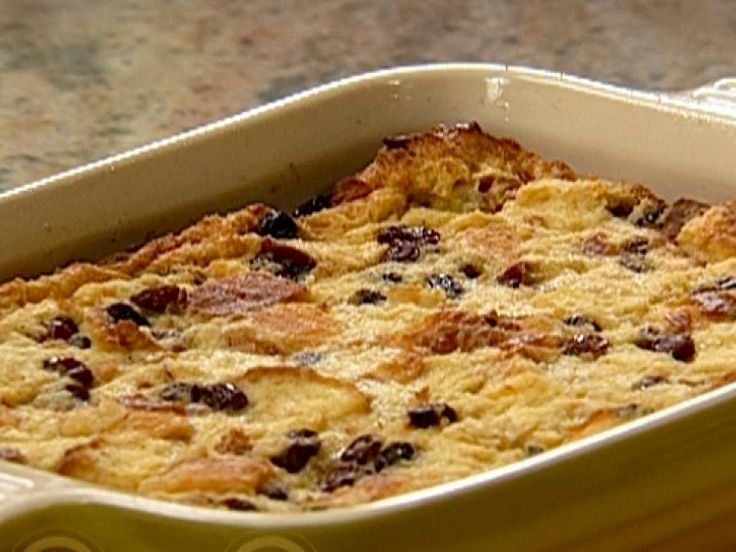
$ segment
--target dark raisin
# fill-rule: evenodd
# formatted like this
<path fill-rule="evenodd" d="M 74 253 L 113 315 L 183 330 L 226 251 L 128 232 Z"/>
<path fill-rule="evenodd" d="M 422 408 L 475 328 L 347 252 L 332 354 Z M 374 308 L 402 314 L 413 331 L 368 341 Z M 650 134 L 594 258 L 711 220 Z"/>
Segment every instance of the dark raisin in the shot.
<path fill-rule="evenodd" d="M 410 425 L 416 428 L 423 429 L 439 425 L 445 420 L 449 424 L 456 422 L 458 418 L 456 411 L 452 407 L 445 403 L 430 403 L 432 404 L 423 405 L 409 412 Z"/>
<path fill-rule="evenodd" d="M 75 321 L 68 317 L 62 316 L 58 316 L 46 322 L 46 331 L 47 329 L 46 339 L 57 339 L 67 341 L 74 336 L 78 334 L 79 329 Z"/>
<path fill-rule="evenodd" d="M 309 215 L 331 207 L 332 202 L 330 195 L 322 194 L 318 194 L 301 204 L 293 211 L 292 216 L 297 218 Z"/>
<path fill-rule="evenodd" d="M 729 290 L 736 289 L 736 276 L 731 275 L 729 276 L 723 277 L 717 280 L 716 283 L 719 289 L 724 290 Z"/>
<path fill-rule="evenodd" d="M 731 294 L 727 292 L 708 291 L 698 293 L 693 295 L 694 301 L 698 303 L 703 313 L 711 317 L 718 319 L 732 319 L 736 318 L 736 299 Z"/>
<path fill-rule="evenodd" d="M 298 473 L 304 468 L 312 457 L 318 454 L 321 447 L 321 443 L 316 433 L 310 430 L 297 430 L 289 432 L 286 436 L 293 442 L 279 454 L 271 458 L 271 462 L 275 465 L 285 470 L 289 473 Z"/>
<path fill-rule="evenodd" d="M 300 365 L 309 367 L 319 365 L 325 358 L 325 354 L 320 352 L 308 351 L 305 351 L 294 354 L 292 357 L 292 361 Z"/>
<path fill-rule="evenodd" d="M 565 343 L 564 354 L 578 356 L 590 356 L 595 360 L 607 352 L 610 343 L 602 336 L 597 334 L 576 334 L 570 340 Z"/>
<path fill-rule="evenodd" d="M 410 242 L 395 242 L 390 245 L 384 254 L 382 258 L 383 261 L 404 262 L 413 262 L 419 259 L 421 253 L 421 249 L 416 243 Z"/>
<path fill-rule="evenodd" d="M 465 276 L 469 279 L 475 279 L 479 277 L 482 273 L 482 269 L 476 265 L 468 263 L 464 265 L 460 269 Z"/>
<path fill-rule="evenodd" d="M 0 447 L 0 460 L 3 460 L 16 463 L 25 463 L 26 459 L 23 453 L 17 449 L 13 448 L 5 447 Z"/>
<path fill-rule="evenodd" d="M 340 456 L 340 461 L 347 463 L 355 463 L 359 465 L 365 465 L 375 460 L 381 450 L 382 445 L 382 441 L 375 438 L 371 435 L 360 435 L 348 445 L 342 452 Z"/>
<path fill-rule="evenodd" d="M 91 370 L 85 366 L 79 366 L 69 370 L 66 375 L 77 382 L 86 387 L 91 387 L 94 382 L 94 376 Z"/>
<path fill-rule="evenodd" d="M 284 486 L 272 482 L 268 482 L 262 487 L 258 489 L 258 493 L 264 495 L 273 500 L 282 501 L 288 500 L 289 496 L 288 491 Z"/>
<path fill-rule="evenodd" d="M 382 229 L 377 236 L 377 240 L 379 244 L 388 244 L 389 246 L 382 259 L 383 261 L 412 262 L 417 260 L 421 254 L 421 246 L 429 244 L 438 244 L 441 238 L 440 234 L 435 230 L 421 226 L 412 227 L 406 226 L 393 226 Z"/>
<path fill-rule="evenodd" d="M 670 354 L 674 359 L 685 362 L 689 362 L 694 359 L 696 352 L 696 348 L 694 342 L 689 334 L 682 333 L 678 334 L 667 334 L 650 327 L 647 327 L 641 331 L 640 335 L 634 344 L 640 348 L 657 352 L 665 352 Z"/>
<path fill-rule="evenodd" d="M 236 412 L 245 408 L 249 402 L 245 393 L 232 383 L 219 383 L 203 385 L 183 382 L 177 382 L 167 386 L 161 391 L 160 396 L 162 400 L 184 403 L 196 403 L 203 404 L 214 410 Z"/>
<path fill-rule="evenodd" d="M 231 383 L 214 383 L 216 384 L 200 385 L 192 387 L 192 402 L 202 403 L 215 410 L 221 411 L 225 410 L 234 411 L 239 411 L 245 408 L 248 404 L 248 397 L 238 387 Z"/>
<path fill-rule="evenodd" d="M 710 205 L 695 200 L 684 198 L 678 198 L 672 205 L 666 214 L 662 222 L 662 233 L 670 240 L 675 240 L 681 229 L 692 219 L 702 215 L 709 209 Z"/>
<path fill-rule="evenodd" d="M 178 382 L 168 385 L 161 391 L 159 396 L 162 400 L 183 403 L 189 403 L 192 399 L 192 392 L 193 384 L 182 382 Z"/>
<path fill-rule="evenodd" d="M 63 357 L 53 356 L 43 361 L 43 367 L 45 370 L 54 371 L 60 374 L 64 375 L 72 369 L 85 366 L 82 362 L 72 357 Z"/>
<path fill-rule="evenodd" d="M 646 376 L 631 386 L 631 390 L 642 390 L 660 384 L 668 382 L 667 378 L 659 375 L 653 376 Z"/>
<path fill-rule="evenodd" d="M 323 479 L 319 487 L 324 491 L 331 492 L 340 487 L 354 485 L 359 476 L 360 468 L 354 465 L 338 465 L 338 466 L 330 470 Z"/>
<path fill-rule="evenodd" d="M 528 444 L 525 448 L 526 455 L 530 457 L 538 455 L 544 452 L 545 450 L 543 446 L 532 444 Z"/>
<path fill-rule="evenodd" d="M 663 202 L 658 202 L 650 206 L 633 222 L 636 226 L 643 227 L 657 227 L 659 219 L 660 219 L 666 208 L 666 204 Z"/>
<path fill-rule="evenodd" d="M 639 405 L 635 403 L 631 403 L 620 407 L 611 408 L 611 412 L 620 417 L 630 417 L 636 414 L 639 409 Z"/>
<path fill-rule="evenodd" d="M 444 291 L 447 298 L 453 299 L 459 297 L 464 291 L 463 287 L 449 274 L 439 273 L 441 274 L 433 274 L 427 277 L 426 282 L 429 287 L 434 288 L 438 288 Z"/>
<path fill-rule="evenodd" d="M 70 383 L 65 386 L 66 390 L 79 400 L 84 401 L 88 401 L 90 397 L 90 393 L 88 387 L 85 386 L 78 383 Z"/>
<path fill-rule="evenodd" d="M 274 209 L 264 215 L 257 227 L 256 232 L 262 236 L 270 236 L 279 239 L 290 239 L 298 237 L 298 226 L 289 215 L 277 209 Z"/>
<path fill-rule="evenodd" d="M 607 210 L 615 217 L 620 218 L 626 218 L 633 212 L 634 205 L 630 203 L 617 203 L 619 204 L 611 205 L 607 206 Z"/>
<path fill-rule="evenodd" d="M 382 279 L 385 281 L 393 283 L 400 283 L 404 280 L 403 279 L 402 275 L 395 272 L 389 272 L 382 275 Z"/>
<path fill-rule="evenodd" d="M 378 304 L 386 301 L 386 296 L 379 292 L 374 290 L 364 289 L 359 289 L 348 299 L 348 303 L 357 306 L 367 304 Z"/>
<path fill-rule="evenodd" d="M 584 328 L 589 327 L 595 331 L 598 332 L 602 330 L 601 326 L 592 318 L 586 315 L 580 314 L 576 314 L 565 318 L 563 322 L 567 325 Z"/>
<path fill-rule="evenodd" d="M 402 460 L 410 460 L 414 458 L 415 454 L 415 448 L 410 443 L 404 442 L 394 442 L 385 447 L 379 454 L 374 463 L 375 472 L 380 472 L 387 467 L 397 463 Z"/>
<path fill-rule="evenodd" d="M 86 336 L 80 334 L 76 334 L 69 339 L 68 342 L 71 345 L 81 349 L 89 349 L 92 344 L 90 338 Z"/>
<path fill-rule="evenodd" d="M 297 248 L 282 244 L 270 239 L 265 239 L 261 245 L 259 252 L 250 262 L 251 268 L 255 270 L 265 270 L 272 273 L 277 276 L 298 280 L 311 271 L 317 264 L 315 259 L 305 252 Z"/>
<path fill-rule="evenodd" d="M 114 303 L 107 307 L 106 312 L 115 323 L 127 320 L 131 321 L 138 326 L 150 326 L 150 322 L 139 312 L 131 306 L 125 303 Z"/>
<path fill-rule="evenodd" d="M 647 254 L 649 250 L 650 245 L 647 239 L 643 238 L 637 238 L 626 242 L 623 246 L 623 252 L 643 256 Z"/>
<path fill-rule="evenodd" d="M 408 134 L 410 135 L 397 135 L 388 137 L 384 137 L 382 141 L 384 145 L 387 149 L 398 149 L 403 148 L 411 142 L 415 135 Z"/>
<path fill-rule="evenodd" d="M 383 244 L 390 244 L 398 241 L 409 242 L 414 242 L 421 245 L 428 244 L 438 244 L 441 239 L 440 233 L 433 229 L 422 226 L 392 226 L 384 229 L 378 234 L 377 239 L 378 243 Z"/>
<path fill-rule="evenodd" d="M 221 504 L 231 510 L 242 511 L 254 511 L 258 508 L 251 502 L 247 500 L 242 499 L 233 497 L 234 498 L 228 498 L 223 500 Z"/>
<path fill-rule="evenodd" d="M 639 273 L 645 271 L 650 267 L 645 258 L 649 250 L 649 242 L 645 239 L 638 238 L 630 241 L 624 244 L 619 263 L 631 271 Z"/>
<path fill-rule="evenodd" d="M 137 306 L 145 310 L 156 313 L 164 313 L 167 309 L 172 308 L 179 309 L 185 306 L 187 302 L 187 295 L 186 290 L 174 285 L 165 285 L 146 289 L 134 295 L 129 299 Z"/>
<path fill-rule="evenodd" d="M 306 428 L 300 428 L 302 429 L 290 430 L 287 434 L 287 438 L 294 440 L 297 439 L 309 439 L 317 437 L 319 435 L 316 431 Z"/>
<path fill-rule="evenodd" d="M 519 262 L 508 267 L 497 279 L 498 283 L 505 285 L 512 288 L 518 288 L 522 285 L 526 286 L 533 285 L 535 282 L 532 272 L 532 266 L 526 262 Z"/>

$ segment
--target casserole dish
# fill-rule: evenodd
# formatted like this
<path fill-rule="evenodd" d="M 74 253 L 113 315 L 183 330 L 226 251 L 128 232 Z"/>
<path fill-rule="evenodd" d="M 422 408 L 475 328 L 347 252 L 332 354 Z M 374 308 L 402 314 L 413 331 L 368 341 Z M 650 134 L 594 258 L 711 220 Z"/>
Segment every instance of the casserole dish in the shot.
<path fill-rule="evenodd" d="M 715 201 L 735 196 L 727 184 L 736 164 L 732 154 L 735 125 L 729 100 L 734 81 L 726 80 L 691 93 L 670 96 L 634 92 L 549 73 L 487 65 L 449 65 L 386 71 L 335 83 L 138 150 L 39 182 L 5 195 L 0 206 L 4 240 L 0 261 L 1 276 L 36 274 L 75 258 L 96 257 L 181 227 L 208 212 L 227 210 L 256 199 L 290 208 L 367 161 L 382 136 L 427 128 L 441 121 L 476 120 L 493 134 L 517 138 L 541 153 L 568 160 L 581 171 L 645 181 L 659 194 L 669 198 L 684 194 Z M 224 550 L 467 549 L 654 545 L 727 515 L 736 504 L 735 479 L 728 468 L 735 451 L 729 417 L 736 408 L 731 387 L 726 387 L 627 425 L 531 459 L 461 481 L 351 509 L 294 515 L 215 512 L 128 496 L 12 466 L 4 467 L 0 530 L 4 546 L 27 550 L 66 546 L 72 549 L 220 549 Z"/>

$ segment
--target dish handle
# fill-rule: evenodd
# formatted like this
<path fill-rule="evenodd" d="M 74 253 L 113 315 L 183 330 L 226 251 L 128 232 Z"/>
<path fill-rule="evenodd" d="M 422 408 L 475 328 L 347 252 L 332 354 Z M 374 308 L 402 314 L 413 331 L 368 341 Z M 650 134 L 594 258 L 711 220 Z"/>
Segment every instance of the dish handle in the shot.
<path fill-rule="evenodd" d="M 736 119 L 736 77 L 726 77 L 718 80 L 684 92 L 672 95 L 676 100 L 685 101 L 690 105 L 706 112 Z"/>

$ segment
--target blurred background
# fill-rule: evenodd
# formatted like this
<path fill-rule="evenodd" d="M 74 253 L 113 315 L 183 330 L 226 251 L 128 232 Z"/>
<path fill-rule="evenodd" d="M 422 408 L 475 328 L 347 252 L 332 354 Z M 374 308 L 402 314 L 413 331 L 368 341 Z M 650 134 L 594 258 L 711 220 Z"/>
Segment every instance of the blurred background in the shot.
<path fill-rule="evenodd" d="M 0 191 L 221 118 L 323 82 L 377 68 L 434 61 L 469 61 L 496 62 L 550 69 L 632 87 L 659 90 L 687 89 L 724 76 L 736 76 L 736 2 L 729 0 L 610 1 L 394 0 L 248 0 L 120 0 L 115 3 L 91 0 L 0 0 Z"/>

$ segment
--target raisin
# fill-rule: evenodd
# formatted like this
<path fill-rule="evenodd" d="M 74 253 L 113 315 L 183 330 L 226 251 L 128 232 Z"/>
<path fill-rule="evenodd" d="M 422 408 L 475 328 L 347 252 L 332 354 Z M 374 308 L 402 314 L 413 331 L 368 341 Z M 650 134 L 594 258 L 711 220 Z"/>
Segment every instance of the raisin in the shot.
<path fill-rule="evenodd" d="M 357 306 L 367 304 L 378 304 L 386 301 L 386 296 L 379 292 L 374 290 L 364 289 L 359 289 L 348 299 L 348 303 Z"/>
<path fill-rule="evenodd" d="M 90 369 L 82 365 L 71 369 L 66 373 L 67 376 L 76 381 L 82 385 L 86 387 L 91 387 L 94 382 L 94 375 Z"/>
<path fill-rule="evenodd" d="M 195 385 L 192 389 L 191 397 L 193 402 L 205 404 L 214 410 L 221 411 L 226 410 L 235 411 L 239 411 L 245 408 L 248 404 L 248 399 L 246 395 L 232 383 L 217 383 L 206 385 Z"/>
<path fill-rule="evenodd" d="M 726 276 L 719 279 L 716 282 L 718 289 L 723 290 L 729 290 L 736 289 L 736 276 L 730 275 L 731 276 Z"/>
<path fill-rule="evenodd" d="M 578 356 L 589 356 L 596 359 L 606 353 L 610 343 L 603 337 L 597 334 L 575 334 L 565 345 L 564 354 Z"/>
<path fill-rule="evenodd" d="M 460 268 L 461 272 L 469 279 L 475 279 L 479 277 L 482 273 L 482 269 L 477 266 L 469 263 L 464 265 Z"/>
<path fill-rule="evenodd" d="M 68 340 L 69 344 L 81 349 L 89 349 L 92 344 L 90 338 L 81 334 L 77 334 L 73 336 Z"/>
<path fill-rule="evenodd" d="M 636 414 L 639 410 L 639 405 L 635 403 L 631 403 L 626 405 L 619 407 L 612 408 L 610 411 L 614 414 L 620 417 L 630 417 Z"/>
<path fill-rule="evenodd" d="M 433 274 L 427 277 L 426 281 L 430 288 L 438 288 L 444 291 L 446 295 L 446 297 L 451 299 L 458 298 L 464 291 L 463 287 L 449 274 L 439 273 L 441 274 Z"/>
<path fill-rule="evenodd" d="M 304 468 L 312 457 L 318 454 L 321 447 L 321 443 L 316 433 L 311 430 L 296 430 L 288 433 L 287 437 L 293 441 L 287 448 L 277 455 L 271 458 L 271 462 L 275 465 L 285 470 L 289 473 L 298 473 Z"/>
<path fill-rule="evenodd" d="M 321 482 L 320 487 L 323 491 L 331 492 L 340 487 L 354 485 L 359 476 L 360 469 L 356 466 L 347 464 L 349 465 L 339 465 L 328 472 Z"/>
<path fill-rule="evenodd" d="M 85 386 L 78 383 L 70 383 L 65 386 L 66 390 L 79 400 L 84 401 L 88 401 L 90 397 L 89 389 Z"/>
<path fill-rule="evenodd" d="M 46 322 L 46 331 L 47 329 L 46 339 L 57 339 L 65 341 L 69 341 L 71 338 L 79 333 L 79 329 L 75 321 L 68 317 L 62 316 L 58 316 Z"/>
<path fill-rule="evenodd" d="M 298 226 L 289 215 L 277 209 L 273 209 L 262 218 L 256 229 L 256 233 L 262 236 L 270 236 L 279 239 L 290 239 L 298 237 Z"/>
<path fill-rule="evenodd" d="M 645 239 L 639 238 L 630 241 L 624 244 L 619 263 L 631 271 L 639 273 L 646 271 L 649 267 L 645 257 L 649 250 L 649 242 Z"/>
<path fill-rule="evenodd" d="M 271 482 L 268 482 L 262 487 L 258 489 L 258 493 L 264 495 L 273 500 L 282 501 L 288 500 L 289 496 L 288 491 L 284 486 Z"/>
<path fill-rule="evenodd" d="M 182 382 L 176 382 L 165 387 L 160 393 L 160 398 L 166 401 L 186 403 L 191 402 L 193 384 Z"/>
<path fill-rule="evenodd" d="M 456 422 L 458 418 L 457 413 L 452 407 L 445 403 L 430 403 L 432 404 L 423 405 L 409 412 L 410 425 L 413 427 L 423 429 L 439 425 L 445 420 L 449 424 Z"/>
<path fill-rule="evenodd" d="M 61 357 L 53 356 L 43 361 L 43 369 L 51 371 L 55 371 L 63 375 L 73 369 L 84 366 L 82 362 L 72 357 Z"/>
<path fill-rule="evenodd" d="M 589 327 L 598 332 L 602 330 L 601 326 L 592 318 L 586 315 L 580 314 L 576 314 L 569 316 L 562 320 L 567 325 L 584 328 Z"/>
<path fill-rule="evenodd" d="M 664 218 L 662 225 L 662 233 L 670 240 L 675 240 L 681 229 L 692 219 L 702 215 L 709 209 L 710 205 L 695 200 L 684 198 L 679 198 L 674 202 Z"/>
<path fill-rule="evenodd" d="M 108 306 L 106 310 L 107 314 L 113 321 L 115 323 L 122 321 L 129 320 L 138 326 L 145 326 L 150 327 L 150 322 L 139 312 L 131 306 L 125 303 L 115 303 Z"/>
<path fill-rule="evenodd" d="M 385 281 L 393 283 L 400 283 L 404 280 L 401 274 L 394 272 L 389 272 L 382 275 L 382 279 Z"/>
<path fill-rule="evenodd" d="M 701 292 L 693 295 L 694 301 L 698 303 L 703 313 L 714 318 L 721 319 L 725 318 L 731 320 L 736 318 L 736 299 L 730 293 L 726 292 L 709 291 L 707 292 Z"/>
<path fill-rule="evenodd" d="M 545 451 L 544 447 L 534 444 L 529 444 L 525 446 L 525 451 L 528 457 L 539 455 Z"/>
<path fill-rule="evenodd" d="M 639 227 L 658 227 L 659 223 L 658 222 L 666 208 L 666 204 L 662 200 L 647 207 L 639 217 L 632 222 Z"/>
<path fill-rule="evenodd" d="M 642 390 L 660 384 L 668 382 L 667 378 L 659 375 L 653 376 L 646 376 L 631 386 L 631 390 Z"/>
<path fill-rule="evenodd" d="M 384 137 L 382 141 L 384 145 L 387 149 L 398 149 L 406 147 L 410 143 L 415 136 L 410 134 L 408 135 L 399 135 Z"/>
<path fill-rule="evenodd" d="M 219 383 L 203 385 L 183 382 L 176 382 L 165 387 L 160 394 L 161 400 L 184 403 L 196 403 L 203 404 L 214 410 L 235 412 L 244 409 L 249 402 L 245 393 L 232 383 Z"/>
<path fill-rule="evenodd" d="M 414 458 L 416 452 L 414 447 L 410 443 L 404 442 L 395 442 L 390 444 L 381 451 L 374 463 L 375 472 L 380 472 L 387 467 L 397 463 L 402 460 L 410 460 Z"/>
<path fill-rule="evenodd" d="M 3 460 L 16 463 L 25 463 L 26 459 L 23 453 L 17 449 L 6 447 L 0 447 L 0 460 Z"/>
<path fill-rule="evenodd" d="M 164 313 L 170 308 L 179 309 L 185 306 L 187 302 L 187 295 L 186 290 L 174 285 L 166 285 L 162 286 L 149 288 L 134 295 L 129 299 L 137 306 L 145 310 L 156 313 Z"/>
<path fill-rule="evenodd" d="M 296 248 L 267 239 L 261 245 L 259 252 L 250 262 L 251 268 L 255 270 L 266 270 L 277 276 L 298 280 L 311 271 L 317 265 L 316 260 L 306 253 Z"/>
<path fill-rule="evenodd" d="M 397 241 L 414 242 L 421 245 L 430 244 L 438 244 L 441 238 L 440 234 L 436 230 L 422 226 L 392 226 L 382 230 L 377 237 L 378 244 L 389 244 Z"/>
<path fill-rule="evenodd" d="M 347 463 L 355 463 L 359 465 L 365 465 L 375 460 L 381 451 L 382 441 L 375 438 L 371 435 L 367 434 L 358 437 L 349 444 L 343 451 L 340 456 L 340 461 Z"/>
<path fill-rule="evenodd" d="M 332 206 L 332 200 L 330 195 L 322 194 L 318 194 L 301 204 L 293 211 L 292 216 L 295 218 L 303 217 L 324 210 Z"/>
<path fill-rule="evenodd" d="M 665 352 L 670 354 L 674 359 L 684 362 L 689 362 L 694 359 L 696 352 L 696 348 L 694 342 L 689 334 L 682 333 L 676 334 L 666 334 L 648 326 L 642 330 L 639 337 L 635 342 L 635 345 L 640 348 L 656 352 Z"/>
<path fill-rule="evenodd" d="M 258 508 L 251 502 L 247 500 L 242 499 L 233 497 L 234 498 L 228 498 L 223 500 L 221 504 L 231 510 L 242 511 L 254 511 Z"/>
<path fill-rule="evenodd" d="M 604 233 L 599 232 L 584 239 L 581 249 L 582 253 L 589 257 L 610 256 L 618 253 L 618 247 L 609 241 Z"/>
<path fill-rule="evenodd" d="M 508 267 L 497 279 L 498 283 L 505 285 L 512 288 L 518 288 L 523 285 L 526 286 L 533 285 L 535 280 L 532 274 L 532 266 L 526 262 L 519 262 Z"/>
<path fill-rule="evenodd" d="M 386 244 L 389 246 L 383 256 L 382 261 L 411 262 L 415 261 L 421 256 L 421 246 L 429 244 L 434 245 L 438 244 L 441 238 L 440 234 L 435 230 L 421 226 L 412 227 L 406 226 L 392 226 L 381 230 L 377 236 L 377 240 L 379 244 Z"/>
<path fill-rule="evenodd" d="M 611 205 L 607 206 L 607 210 L 615 217 L 620 218 L 627 218 L 632 212 L 634 208 L 634 205 L 630 203 L 617 203 L 619 204 Z"/>
<path fill-rule="evenodd" d="M 417 244 L 410 242 L 395 242 L 390 245 L 382 258 L 383 261 L 406 262 L 413 262 L 419 259 L 421 253 L 421 249 Z"/>

